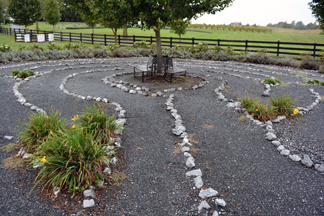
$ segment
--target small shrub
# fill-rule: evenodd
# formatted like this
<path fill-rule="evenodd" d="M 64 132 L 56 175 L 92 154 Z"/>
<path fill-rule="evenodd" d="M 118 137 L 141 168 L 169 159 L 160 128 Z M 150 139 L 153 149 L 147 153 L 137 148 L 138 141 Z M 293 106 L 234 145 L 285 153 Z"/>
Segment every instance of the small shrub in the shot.
<path fill-rule="evenodd" d="M 214 53 L 214 55 L 212 57 L 213 60 L 216 61 L 230 61 L 234 59 L 235 58 L 231 55 L 223 51 L 218 52 L 220 53 Z"/>
<path fill-rule="evenodd" d="M 218 53 L 222 50 L 221 47 L 220 47 L 216 45 L 214 49 L 214 52 L 217 53 Z"/>
<path fill-rule="evenodd" d="M 316 60 L 310 59 L 302 59 L 300 66 L 300 68 L 305 69 L 314 70 L 318 70 L 320 66 L 320 62 Z"/>
<path fill-rule="evenodd" d="M 149 46 L 149 42 L 143 41 L 138 41 L 134 43 L 134 47 L 137 48 L 149 48 L 150 44 Z"/>
<path fill-rule="evenodd" d="M 21 71 L 17 69 L 13 69 L 11 73 L 11 76 L 16 77 L 14 76 L 18 76 L 18 75 L 20 72 Z"/>
<path fill-rule="evenodd" d="M 24 79 L 30 76 L 33 76 L 34 74 L 35 73 L 31 70 L 30 69 L 21 71 L 17 69 L 13 69 L 15 70 L 12 70 L 11 74 L 13 77 L 16 76 L 20 78 Z"/>
<path fill-rule="evenodd" d="M 78 49 L 86 47 L 83 45 L 85 44 L 79 43 L 77 44 L 73 43 L 69 42 L 71 43 L 65 45 L 64 48 L 65 49 L 71 50 L 72 49 Z"/>
<path fill-rule="evenodd" d="M 207 52 L 208 50 L 208 44 L 204 42 L 202 43 L 197 43 L 199 44 L 195 46 L 195 51 L 198 52 L 203 52 L 201 51 Z"/>
<path fill-rule="evenodd" d="M 265 48 L 261 48 L 263 49 L 259 49 L 256 51 L 260 54 L 266 54 L 267 53 L 267 49 Z"/>
<path fill-rule="evenodd" d="M 316 79 L 311 80 L 313 79 L 311 79 L 306 82 L 309 84 L 317 84 L 323 86 L 324 86 L 324 82 Z"/>
<path fill-rule="evenodd" d="M 54 42 L 48 42 L 48 49 L 50 50 L 54 50 L 55 49 L 59 50 L 62 48 L 59 46 Z"/>
<path fill-rule="evenodd" d="M 256 119 L 261 121 L 265 122 L 271 119 L 272 114 L 273 116 L 273 111 L 271 107 L 268 106 L 263 104 L 259 99 L 259 98 L 251 96 L 246 96 L 241 99 L 242 106 L 246 109 L 246 111 L 249 113 Z"/>
<path fill-rule="evenodd" d="M 225 50 L 226 53 L 230 55 L 234 55 L 234 50 L 231 46 L 227 46 Z"/>
<path fill-rule="evenodd" d="M 282 84 L 282 82 L 277 78 L 271 78 L 267 77 L 265 80 L 265 83 L 268 84 L 276 85 L 278 82 L 278 84 Z"/>
<path fill-rule="evenodd" d="M 1 46 L 0 47 L 0 52 L 8 52 L 12 50 L 10 46 L 11 45 L 6 45 L 5 43 Z"/>
<path fill-rule="evenodd" d="M 41 47 L 38 43 L 34 44 L 28 48 L 31 50 L 33 50 L 38 49 L 42 51 L 44 50 L 43 47 L 42 47 Z"/>
<path fill-rule="evenodd" d="M 198 53 L 194 54 L 194 58 L 206 60 L 211 60 L 213 57 L 214 53 L 212 52 L 196 52 Z"/>
<path fill-rule="evenodd" d="M 322 65 L 321 64 L 318 70 L 319 73 L 324 73 L 324 66 Z"/>
<path fill-rule="evenodd" d="M 292 105 L 294 105 L 295 101 L 292 100 L 290 95 L 286 96 L 286 94 L 285 94 L 280 97 L 273 95 L 270 99 L 271 105 L 272 105 L 275 112 L 279 115 L 283 115 L 287 117 L 294 113 L 293 112 L 296 108 L 297 107 Z"/>
<path fill-rule="evenodd" d="M 131 56 L 131 52 L 127 49 L 123 48 L 117 48 L 119 49 L 115 49 L 113 52 L 113 57 L 129 57 Z"/>
<path fill-rule="evenodd" d="M 109 52 L 113 52 L 113 51 L 120 48 L 121 47 L 117 44 L 118 45 L 112 44 L 113 45 L 109 44 L 106 46 L 107 50 L 111 51 Z"/>
<path fill-rule="evenodd" d="M 93 49 L 100 49 L 102 46 L 98 43 L 96 43 L 92 45 Z"/>

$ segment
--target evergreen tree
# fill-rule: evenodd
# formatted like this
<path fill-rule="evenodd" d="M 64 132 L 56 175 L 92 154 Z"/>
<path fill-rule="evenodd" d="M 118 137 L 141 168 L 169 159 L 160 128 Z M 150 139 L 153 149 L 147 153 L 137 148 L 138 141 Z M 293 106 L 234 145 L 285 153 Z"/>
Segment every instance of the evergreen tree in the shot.
<path fill-rule="evenodd" d="M 16 24 L 25 26 L 25 30 L 26 29 L 41 18 L 41 8 L 39 0 L 10 0 L 7 9 L 9 14 L 14 20 L 14 24 Z"/>
<path fill-rule="evenodd" d="M 55 25 L 60 21 L 61 17 L 61 16 L 58 3 L 56 0 L 48 0 L 46 1 L 45 14 L 45 18 L 48 23 L 52 25 L 53 25 L 53 31 L 55 31 Z"/>

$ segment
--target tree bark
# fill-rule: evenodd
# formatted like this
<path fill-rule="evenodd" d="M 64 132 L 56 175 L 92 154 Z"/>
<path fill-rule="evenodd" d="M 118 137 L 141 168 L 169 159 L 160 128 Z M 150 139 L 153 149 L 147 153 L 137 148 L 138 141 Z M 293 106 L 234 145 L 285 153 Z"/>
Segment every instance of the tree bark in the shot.
<path fill-rule="evenodd" d="M 113 33 L 115 37 L 115 45 L 117 45 L 117 30 L 119 29 L 115 28 L 112 28 Z"/>
<path fill-rule="evenodd" d="M 128 36 L 127 29 L 126 25 L 123 29 L 123 36 Z"/>
<path fill-rule="evenodd" d="M 161 40 L 160 30 L 156 31 L 155 30 L 156 40 L 157 56 L 157 67 L 158 65 L 157 73 L 162 73 L 162 55 Z"/>
<path fill-rule="evenodd" d="M 39 30 L 38 23 L 38 21 L 36 21 L 36 30 Z"/>

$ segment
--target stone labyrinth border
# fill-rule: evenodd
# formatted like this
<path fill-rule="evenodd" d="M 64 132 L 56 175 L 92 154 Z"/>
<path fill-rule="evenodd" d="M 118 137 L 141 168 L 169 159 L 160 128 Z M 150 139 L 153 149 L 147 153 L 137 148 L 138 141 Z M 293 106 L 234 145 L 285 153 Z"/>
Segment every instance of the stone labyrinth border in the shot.
<path fill-rule="evenodd" d="M 241 75 L 230 72 L 239 72 L 242 74 L 250 74 L 267 77 L 271 76 L 258 73 L 262 69 L 246 68 L 251 71 L 240 70 L 243 63 L 232 63 L 232 66 L 238 69 L 222 70 L 227 72 L 211 71 L 218 70 L 218 67 L 207 67 L 206 72 L 219 74 L 221 76 L 216 79 L 222 80 L 221 85 L 214 90 L 218 100 L 224 102 L 229 102 L 225 105 L 229 108 L 234 108 L 235 111 L 241 112 L 257 126 L 265 128 L 266 138 L 276 146 L 281 155 L 287 156 L 294 161 L 299 161 L 308 167 L 312 167 L 313 163 L 307 154 L 302 160 L 298 155 L 291 155 L 289 150 L 284 147 L 277 138 L 272 123 L 278 123 L 286 117 L 279 116 L 271 121 L 264 123 L 256 120 L 243 109 L 239 101 L 229 100 L 219 91 L 224 90 L 227 81 L 222 79 L 221 75 L 224 74 L 245 79 L 251 79 L 258 82 L 264 83 L 262 79 L 258 78 L 242 77 Z M 182 123 L 182 119 L 173 103 L 175 96 L 171 92 L 183 90 L 179 88 L 165 89 L 163 93 L 160 91 L 151 92 L 147 88 L 123 82 L 122 80 L 114 80 L 114 78 L 125 75 L 132 74 L 134 72 L 124 72 L 105 77 L 102 80 L 104 83 L 122 90 L 131 94 L 140 94 L 144 96 L 150 95 L 153 97 L 159 96 L 168 97 L 165 103 L 166 109 L 170 112 L 174 119 L 175 127 L 172 131 L 174 135 L 179 136 L 183 141 L 178 144 L 182 147 L 181 151 L 184 155 L 186 167 L 191 168 L 195 167 L 195 160 L 189 152 L 192 145 L 189 141 L 188 135 L 185 127 Z M 65 62 L 73 61 L 78 63 L 62 63 L 60 60 L 58 65 L 69 66 L 63 68 L 55 69 L 44 72 L 36 72 L 34 76 L 27 78 L 23 80 L 19 78 L 5 75 L 0 75 L 6 78 L 14 78 L 16 81 L 13 86 L 13 90 L 18 102 L 34 111 L 41 113 L 46 113 L 42 108 L 27 102 L 23 95 L 19 91 L 19 87 L 29 81 L 39 76 L 48 74 L 54 71 L 58 71 L 70 69 L 77 69 L 73 66 L 82 65 L 77 68 L 92 68 L 88 64 L 107 64 L 107 60 L 100 60 L 97 62 L 91 62 L 91 60 L 81 60 L 65 60 Z M 71 79 L 84 74 L 106 71 L 106 69 L 99 69 L 95 70 L 91 70 L 70 74 L 63 79 L 59 87 L 63 93 L 86 100 L 94 100 L 100 102 L 109 103 L 107 98 L 80 95 L 76 93 L 70 92 L 65 88 L 65 84 Z M 199 213 L 203 209 L 209 209 L 210 205 L 206 202 L 206 198 L 218 196 L 218 192 L 211 188 L 204 190 L 200 190 L 199 195 L 201 201 L 197 208 Z M 200 189 L 204 184 L 203 182 L 201 169 L 197 169 L 186 172 L 187 177 L 194 176 L 195 189 Z M 303 115 L 314 108 L 321 100 L 319 93 L 315 92 L 313 88 L 309 88 L 309 92 L 315 95 L 315 100 L 309 106 L 303 107 L 297 107 Z M 112 102 L 118 114 L 117 123 L 124 125 L 126 122 L 126 112 L 120 104 Z M 13 67 L 26 66 L 30 66 L 36 64 L 43 64 L 49 62 L 54 64 L 58 61 L 37 62 L 18 64 L 0 67 L 0 70 Z M 199 85 L 195 85 L 190 89 L 195 90 L 203 87 L 209 83 L 207 80 L 194 74 L 189 74 L 189 76 L 196 77 L 203 80 Z M 222 199 L 215 199 L 215 203 L 221 207 L 226 207 L 226 202 Z M 276 86 L 264 84 L 266 91 L 262 94 L 266 95 L 270 92 L 271 88 Z M 321 172 L 324 171 L 324 164 L 315 164 L 315 169 Z M 115 145 L 121 147 L 121 137 L 117 137 Z M 310 76 L 314 76 L 323 77 L 323 75 L 315 75 L 309 72 L 304 73 Z M 301 82 L 286 82 L 286 85 L 298 84 Z M 199 63 L 203 63 L 207 65 L 208 61 L 195 60 Z M 225 66 L 229 62 L 221 62 L 220 65 Z M 39 68 L 37 66 L 27 68 L 32 70 Z M 50 67 L 54 65 L 42 65 L 42 67 Z M 254 64 L 245 64 L 245 66 L 254 66 Z M 113 66 L 115 71 L 121 68 Z M 102 67 L 110 68 L 109 65 L 103 65 Z M 270 66 L 256 65 L 259 67 L 268 67 Z M 280 72 L 273 72 L 271 75 L 275 74 Z M 213 215 L 219 214 L 215 211 Z M 117 130 L 115 134 L 120 134 Z M 281 75 L 290 76 L 285 74 L 279 74 Z M 115 163 L 118 161 L 114 158 Z M 109 173 L 108 169 L 105 173 Z M 288 71 L 292 71 L 290 68 Z M 300 75 L 298 78 L 302 78 Z M 217 64 L 217 62 L 212 63 Z"/>

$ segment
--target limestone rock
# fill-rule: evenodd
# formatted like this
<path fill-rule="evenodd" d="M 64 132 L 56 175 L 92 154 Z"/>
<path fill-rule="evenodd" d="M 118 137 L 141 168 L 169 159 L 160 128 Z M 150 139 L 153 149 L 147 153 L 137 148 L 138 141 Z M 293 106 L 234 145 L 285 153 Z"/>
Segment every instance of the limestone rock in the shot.
<path fill-rule="evenodd" d="M 315 164 L 315 169 L 320 172 L 324 172 L 324 164 Z"/>
<path fill-rule="evenodd" d="M 210 205 L 205 201 L 203 201 L 199 204 L 198 209 L 198 213 L 200 213 L 204 207 L 204 209 L 209 209 L 210 207 Z"/>
<path fill-rule="evenodd" d="M 286 149 L 285 149 L 281 151 L 280 154 L 286 156 L 288 156 L 290 153 L 290 151 Z"/>
<path fill-rule="evenodd" d="M 90 189 L 86 190 L 83 191 L 84 198 L 87 198 L 96 199 L 96 195 L 94 190 Z"/>
<path fill-rule="evenodd" d="M 196 169 L 198 170 L 194 170 L 186 172 L 186 176 L 188 177 L 193 176 L 202 176 L 202 174 L 201 169 Z"/>
<path fill-rule="evenodd" d="M 313 162 L 312 161 L 308 155 L 304 155 L 304 159 L 300 161 L 302 162 L 301 163 L 308 167 L 312 167 L 313 166 Z"/>
<path fill-rule="evenodd" d="M 289 158 L 293 161 L 299 161 L 302 159 L 297 155 L 289 155 Z"/>
<path fill-rule="evenodd" d="M 202 176 L 196 176 L 198 177 L 194 178 L 195 186 L 196 188 L 200 189 L 203 185 L 203 181 L 201 177 Z"/>
<path fill-rule="evenodd" d="M 226 206 L 226 202 L 222 199 L 216 199 L 215 202 L 215 204 L 220 206 L 225 207 Z"/>
<path fill-rule="evenodd" d="M 183 147 L 181 150 L 181 152 L 185 152 L 190 151 L 190 147 Z"/>
<path fill-rule="evenodd" d="M 186 166 L 190 168 L 194 167 L 195 165 L 195 159 L 192 157 L 188 157 L 186 161 Z"/>
<path fill-rule="evenodd" d="M 90 208 L 95 206 L 95 203 L 93 199 L 89 199 L 91 200 L 83 200 L 83 208 Z"/>
<path fill-rule="evenodd" d="M 218 195 L 218 192 L 215 190 L 211 188 L 209 188 L 205 190 L 201 190 L 199 194 L 199 196 L 202 200 L 203 199 L 216 196 Z"/>
<path fill-rule="evenodd" d="M 280 146 L 281 145 L 280 141 L 272 141 L 272 144 L 276 146 Z"/>
<path fill-rule="evenodd" d="M 277 139 L 277 137 L 274 133 L 270 132 L 269 132 L 266 134 L 266 138 L 271 141 Z"/>

